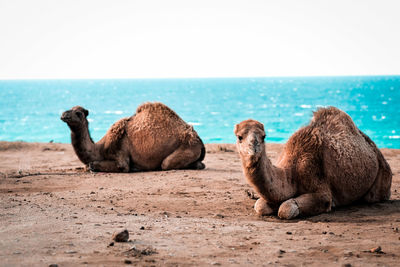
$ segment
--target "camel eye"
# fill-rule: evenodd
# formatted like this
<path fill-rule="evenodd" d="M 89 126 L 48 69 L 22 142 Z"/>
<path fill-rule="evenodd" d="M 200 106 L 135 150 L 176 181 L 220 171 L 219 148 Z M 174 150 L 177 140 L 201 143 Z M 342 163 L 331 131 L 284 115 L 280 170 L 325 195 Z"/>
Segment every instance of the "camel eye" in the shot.
<path fill-rule="evenodd" d="M 242 136 L 238 136 L 238 140 L 241 141 L 242 141 L 243 137 Z"/>
<path fill-rule="evenodd" d="M 82 118 L 82 114 L 83 116 L 82 112 L 78 112 L 76 113 L 79 118 Z"/>

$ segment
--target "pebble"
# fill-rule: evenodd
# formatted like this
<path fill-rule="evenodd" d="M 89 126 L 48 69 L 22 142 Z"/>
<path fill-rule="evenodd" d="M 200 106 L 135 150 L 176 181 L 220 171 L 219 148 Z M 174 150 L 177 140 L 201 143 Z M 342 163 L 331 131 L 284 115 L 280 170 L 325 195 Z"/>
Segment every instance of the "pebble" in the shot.
<path fill-rule="evenodd" d="M 126 264 L 132 264 L 132 261 L 128 259 L 125 259 L 124 262 Z"/>
<path fill-rule="evenodd" d="M 113 240 L 117 242 L 127 242 L 129 238 L 129 233 L 127 229 L 124 230 L 120 232 L 115 232 L 112 237 L 112 241 Z"/>
<path fill-rule="evenodd" d="M 383 253 L 381 246 L 380 246 L 370 249 L 370 252 L 373 253 L 379 253 L 377 254 Z"/>

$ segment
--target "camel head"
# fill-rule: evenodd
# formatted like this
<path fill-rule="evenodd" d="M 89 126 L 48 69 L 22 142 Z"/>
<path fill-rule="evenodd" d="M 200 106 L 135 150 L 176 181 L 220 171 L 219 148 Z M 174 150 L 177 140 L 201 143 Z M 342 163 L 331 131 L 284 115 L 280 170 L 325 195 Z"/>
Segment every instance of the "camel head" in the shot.
<path fill-rule="evenodd" d="M 72 110 L 68 110 L 63 113 L 61 117 L 61 120 L 67 123 L 69 127 L 71 127 L 75 128 L 83 126 L 87 126 L 88 123 L 86 117 L 88 116 L 89 112 L 84 108 L 80 106 L 76 106 L 72 108 L 70 109 Z"/>
<path fill-rule="evenodd" d="M 235 126 L 234 132 L 237 137 L 237 147 L 239 152 L 241 156 L 254 158 L 259 159 L 265 151 L 264 140 L 266 135 L 265 133 L 263 124 L 257 121 L 249 119 L 241 122 Z"/>

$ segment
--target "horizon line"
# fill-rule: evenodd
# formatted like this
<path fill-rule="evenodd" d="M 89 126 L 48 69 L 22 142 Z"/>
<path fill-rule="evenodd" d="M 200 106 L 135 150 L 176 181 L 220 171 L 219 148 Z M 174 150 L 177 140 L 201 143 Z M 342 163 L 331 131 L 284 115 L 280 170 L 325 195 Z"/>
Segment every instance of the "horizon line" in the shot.
<path fill-rule="evenodd" d="M 348 75 L 295 75 L 257 76 L 201 76 L 197 77 L 193 76 L 187 77 L 178 77 L 180 76 L 172 77 L 114 77 L 116 78 L 110 77 L 103 78 L 97 77 L 70 77 L 66 78 L 58 77 L 28 77 L 16 78 L 0 77 L 0 81 L 24 81 L 30 80 L 34 81 L 47 80 L 169 80 L 192 79 L 251 79 L 274 78 L 324 78 L 347 77 L 391 77 L 400 76 L 400 74 L 350 74 Z"/>

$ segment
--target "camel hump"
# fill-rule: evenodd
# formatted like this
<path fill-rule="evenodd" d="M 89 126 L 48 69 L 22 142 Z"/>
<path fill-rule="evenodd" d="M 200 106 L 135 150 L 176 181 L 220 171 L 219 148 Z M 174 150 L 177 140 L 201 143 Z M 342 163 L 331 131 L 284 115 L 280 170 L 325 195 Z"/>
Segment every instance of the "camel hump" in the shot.
<path fill-rule="evenodd" d="M 312 126 L 320 128 L 324 128 L 327 132 L 332 133 L 346 133 L 354 135 L 359 135 L 358 129 L 349 115 L 343 111 L 335 107 L 331 106 L 324 108 L 320 108 L 313 113 L 313 117 L 311 123 Z"/>
<path fill-rule="evenodd" d="M 177 118 L 177 119 L 181 119 L 174 111 L 167 106 L 159 102 L 146 102 L 138 107 L 136 111 L 137 115 L 138 114 L 142 112 L 148 112 L 153 113 L 159 115 Z"/>
<path fill-rule="evenodd" d="M 358 142 L 357 139 L 360 140 L 361 136 L 358 129 L 348 114 L 335 107 L 330 106 L 330 107 L 319 108 L 313 113 L 313 117 L 310 124 L 300 129 L 290 137 L 287 143 L 288 150 L 294 153 L 313 152 L 317 152 L 317 157 L 320 157 L 319 153 L 323 146 L 328 146 L 341 155 L 347 155 L 349 151 L 354 151 L 353 147 L 353 143 Z"/>

